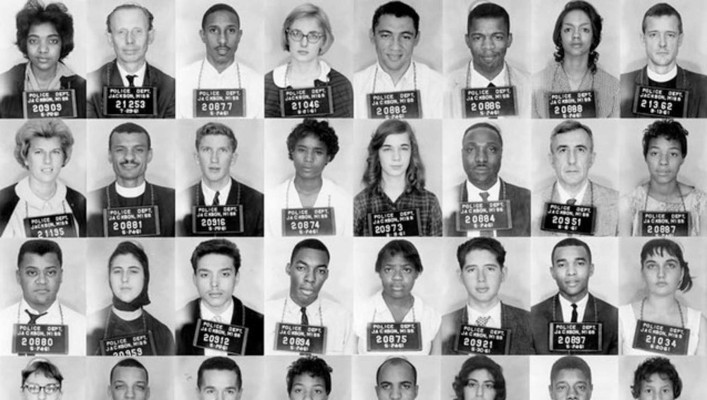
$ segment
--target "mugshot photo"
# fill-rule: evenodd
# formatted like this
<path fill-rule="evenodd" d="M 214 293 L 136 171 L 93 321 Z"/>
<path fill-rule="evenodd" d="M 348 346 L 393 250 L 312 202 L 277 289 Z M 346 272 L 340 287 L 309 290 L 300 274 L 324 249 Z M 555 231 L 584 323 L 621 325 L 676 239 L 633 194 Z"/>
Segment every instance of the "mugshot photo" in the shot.
<path fill-rule="evenodd" d="M 202 357 L 176 357 L 173 385 L 175 389 L 175 399 L 181 400 L 200 399 L 207 399 L 215 396 L 230 396 L 236 398 L 260 398 L 267 389 L 263 377 L 266 371 L 265 358 L 261 357 L 234 357 L 214 356 Z"/>
<path fill-rule="evenodd" d="M 583 356 L 571 356 L 532 357 L 529 361 L 530 369 L 536 379 L 532 379 L 529 386 L 529 398 L 533 400 L 540 400 L 549 398 L 555 400 L 572 397 L 585 400 L 598 399 L 619 399 L 618 380 L 619 365 L 617 357 Z"/>
<path fill-rule="evenodd" d="M 2 378 L 0 378 L 0 390 L 3 396 L 9 398 L 17 398 L 19 391 L 21 398 L 37 398 L 42 395 L 48 399 L 59 399 L 63 396 L 79 400 L 92 397 L 85 397 L 86 373 L 86 360 L 82 357 L 53 356 L 49 357 L 39 356 L 37 357 L 4 357 L 0 371 L 2 371 Z M 106 394 L 104 386 L 102 394 Z"/>
<path fill-rule="evenodd" d="M 705 390 L 705 383 L 700 374 L 706 365 L 703 357 L 669 357 L 657 355 L 648 357 L 628 356 L 619 358 L 619 399 L 644 399 L 656 392 L 667 398 L 691 398 Z"/>
<path fill-rule="evenodd" d="M 436 356 L 410 356 L 406 357 L 393 355 L 388 357 L 378 356 L 354 357 L 352 364 L 352 375 L 353 399 L 358 400 L 371 399 L 375 395 L 378 400 L 383 400 L 398 397 L 408 399 L 430 399 L 439 397 L 441 383 L 439 373 L 441 359 Z"/>
<path fill-rule="evenodd" d="M 269 357 L 264 361 L 266 373 L 260 378 L 272 383 L 268 385 L 263 385 L 263 398 L 279 398 L 298 399 L 302 398 L 343 399 L 352 399 L 352 357 L 342 356 L 293 355 L 286 357 Z"/>
<path fill-rule="evenodd" d="M 86 398 L 103 398 L 111 400 L 116 400 L 125 398 L 148 399 L 154 396 L 166 398 L 173 398 L 177 392 L 174 385 L 174 369 L 176 358 L 170 357 L 86 357 L 85 390 Z"/>
<path fill-rule="evenodd" d="M 490 357 L 483 355 L 474 355 L 470 356 L 441 357 L 440 379 L 441 393 L 440 399 L 470 400 L 478 398 L 493 400 L 516 398 L 528 398 L 530 373 L 528 357 Z"/>

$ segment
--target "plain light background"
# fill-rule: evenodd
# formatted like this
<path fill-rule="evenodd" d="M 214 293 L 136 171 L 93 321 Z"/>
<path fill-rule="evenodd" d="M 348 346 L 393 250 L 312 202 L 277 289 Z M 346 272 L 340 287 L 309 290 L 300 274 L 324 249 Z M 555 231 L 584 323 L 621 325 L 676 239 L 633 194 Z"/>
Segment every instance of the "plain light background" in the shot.
<path fill-rule="evenodd" d="M 146 56 L 147 63 L 156 67 L 171 77 L 175 76 L 174 52 L 176 32 L 175 25 L 175 17 L 174 2 L 170 0 L 143 0 L 138 3 L 148 9 L 154 16 L 153 24 L 154 40 L 148 49 Z M 101 2 L 91 1 L 88 7 L 88 13 L 91 17 L 86 20 L 87 24 L 86 33 L 83 40 L 91 51 L 87 63 L 89 72 L 95 71 L 105 64 L 116 58 L 113 48 L 108 41 L 106 34 L 107 30 L 106 20 L 111 11 L 116 7 L 127 2 L 124 0 L 105 0 Z"/>
<path fill-rule="evenodd" d="M 505 356 L 501 357 L 489 357 L 495 362 L 501 366 L 503 375 L 506 382 L 506 399 L 524 399 L 528 397 L 529 375 L 529 357 L 521 356 Z M 455 393 L 452 385 L 464 362 L 471 357 L 465 356 L 445 356 L 441 358 L 441 395 L 440 399 L 446 400 L 455 398 Z"/>
<path fill-rule="evenodd" d="M 150 398 L 157 399 L 169 399 L 173 398 L 173 380 L 174 375 L 173 371 L 176 361 L 176 357 L 166 357 L 152 356 L 150 357 L 141 357 L 135 358 L 148 370 L 149 378 Z M 85 380 L 86 399 L 110 399 L 108 392 L 108 388 L 110 384 L 110 371 L 114 365 L 118 363 L 121 358 L 117 357 L 85 357 L 86 361 Z M 62 398 L 69 399 L 65 394 Z"/>
<path fill-rule="evenodd" d="M 259 238 L 234 238 L 228 239 L 237 245 L 241 256 L 241 265 L 239 271 L 240 277 L 233 294 L 242 301 L 245 305 L 262 313 L 263 309 L 263 288 L 264 284 L 263 275 L 263 240 Z M 209 238 L 178 238 L 175 247 L 174 275 L 176 279 L 175 286 L 176 291 L 174 297 L 176 310 L 181 310 L 186 304 L 199 296 L 193 281 L 194 272 L 190 261 L 192 253 L 200 243 L 209 240 Z"/>
<path fill-rule="evenodd" d="M 23 63 L 28 61 L 16 45 L 16 15 L 24 6 L 27 0 L 4 0 L 1 7 L 3 14 L 0 25 L 0 52 L 3 56 L 0 60 L 0 73 L 8 70 L 17 64 Z M 74 39 L 74 50 L 62 61 L 75 73 L 86 79 L 86 63 L 87 51 L 90 47 L 86 45 L 85 39 L 88 31 L 86 22 L 88 13 L 88 0 L 60 0 L 66 5 L 69 14 L 73 17 Z M 46 0 L 45 4 L 53 2 Z"/>
<path fill-rule="evenodd" d="M 532 49 L 532 65 L 531 69 L 533 73 L 541 71 L 549 64 L 554 64 L 555 45 L 552 38 L 555 22 L 568 1 L 562 0 L 538 0 L 533 2 L 532 9 L 532 15 L 533 27 L 531 35 Z M 599 54 L 598 66 L 614 77 L 619 79 L 619 62 L 621 54 L 620 48 L 615 44 L 619 42 L 619 27 L 624 21 L 616 10 L 617 6 L 615 0 L 589 0 L 603 20 L 603 25 L 601 35 L 601 40 L 596 50 Z"/>
<path fill-rule="evenodd" d="M 196 356 L 170 357 L 170 359 L 174 365 L 174 374 L 169 376 L 174 376 L 172 383 L 175 389 L 175 400 L 192 400 L 198 398 L 197 377 L 198 379 L 198 369 L 202 362 L 210 357 Z M 268 398 L 263 396 L 267 389 L 264 387 L 270 385 L 262 380 L 266 372 L 266 361 L 265 357 L 259 356 L 240 356 L 238 357 L 231 357 L 237 364 L 241 370 L 243 395 L 241 399 L 257 399 Z M 157 399 L 169 399 L 166 397 L 161 398 L 156 392 L 150 398 Z"/>
<path fill-rule="evenodd" d="M 47 357 L 47 359 L 58 368 L 64 379 L 62 383 L 62 398 L 71 400 L 94 399 L 99 397 L 90 397 L 85 395 L 86 357 L 58 356 Z M 0 396 L 4 399 L 17 399 L 21 398 L 22 394 L 20 387 L 22 383 L 21 372 L 34 357 L 2 357 L 2 363 L 0 363 Z M 105 398 L 105 389 L 101 398 Z"/>
<path fill-rule="evenodd" d="M 590 293 L 616 307 L 618 303 L 618 279 L 619 269 L 623 267 L 618 263 L 618 241 L 614 238 L 604 238 L 582 237 L 581 240 L 588 244 L 592 253 L 592 262 L 594 266 L 594 273 L 589 279 L 588 288 Z M 558 293 L 558 287 L 550 273 L 552 248 L 563 239 L 552 237 L 548 238 L 532 238 L 532 255 L 531 262 L 532 268 L 531 281 L 531 303 L 534 305 Z"/>
<path fill-rule="evenodd" d="M 309 2 L 323 9 L 329 19 L 334 38 L 333 44 L 329 50 L 320 57 L 329 64 L 329 65 L 352 81 L 353 68 L 352 63 L 352 50 L 356 30 L 359 24 L 353 22 L 360 20 L 351 18 L 354 8 L 354 0 L 316 0 Z M 288 14 L 296 7 L 307 1 L 296 2 L 289 0 L 271 0 L 265 2 L 264 12 L 259 18 L 264 21 L 264 35 L 263 46 L 258 53 L 264 56 L 265 72 L 271 71 L 276 67 L 287 62 L 290 54 L 282 48 L 281 39 L 283 24 Z"/>
<path fill-rule="evenodd" d="M 443 11 L 442 0 L 410 0 L 404 2 L 413 8 L 420 16 L 418 45 L 413 49 L 413 60 L 417 60 L 426 64 L 434 70 L 441 73 L 443 69 L 443 48 L 442 43 L 444 34 L 441 28 L 443 21 L 442 17 Z M 369 39 L 369 33 L 372 28 L 372 21 L 375 10 L 381 5 L 387 3 L 387 0 L 361 0 L 355 2 L 353 18 L 357 22 L 353 28 L 355 36 L 355 46 L 353 46 L 354 65 L 357 72 L 373 64 L 377 61 L 375 46 Z"/>
<path fill-rule="evenodd" d="M 86 150 L 87 140 L 85 121 L 65 119 L 63 121 L 68 127 L 74 139 L 71 156 L 67 164 L 62 169 L 59 175 L 58 180 L 75 190 L 85 194 L 86 188 Z M 15 183 L 29 175 L 28 170 L 19 164 L 14 155 L 16 145 L 15 138 L 17 132 L 27 120 L 15 119 L 0 120 L 0 132 L 4 132 L 0 137 L 0 171 L 4 171 L 0 175 L 0 187 L 5 187 Z"/>
<path fill-rule="evenodd" d="M 81 314 L 86 313 L 85 284 L 86 253 L 89 242 L 82 240 L 54 240 L 61 248 L 63 256 L 63 267 L 62 282 L 57 295 L 57 299 L 62 304 L 71 308 Z M 0 307 L 6 307 L 19 301 L 22 296 L 21 286 L 16 282 L 17 260 L 19 249 L 26 239 L 1 239 L 0 244 L 0 265 L 2 266 L 0 280 Z M 3 323 L 14 323 L 11 321 L 3 321 Z"/>
<path fill-rule="evenodd" d="M 592 377 L 593 391 L 591 397 L 595 399 L 608 400 L 613 400 L 618 399 L 618 357 L 594 356 L 582 356 L 589 366 L 591 371 Z M 529 388 L 529 395 L 525 395 L 531 400 L 545 400 L 549 398 L 548 386 L 550 385 L 550 373 L 552 365 L 561 357 L 558 356 L 536 356 L 530 358 L 530 370 L 533 377 L 530 382 Z"/>
<path fill-rule="evenodd" d="M 363 356 L 354 357 L 352 365 L 353 372 L 352 377 L 353 395 L 352 399 L 357 400 L 367 400 L 376 398 L 376 372 L 379 367 L 388 357 L 367 355 Z M 441 363 L 441 356 L 410 356 L 406 358 L 414 365 L 417 371 L 417 382 L 419 389 L 417 398 L 421 400 L 436 399 L 439 397 L 440 381 L 439 371 Z"/>
<path fill-rule="evenodd" d="M 703 372 L 707 366 L 707 362 L 704 357 L 692 356 L 669 357 L 683 383 L 682 390 L 681 399 L 696 399 L 701 397 L 707 389 L 707 382 L 704 378 Z M 627 400 L 633 400 L 631 393 L 631 387 L 634 382 L 634 374 L 639 365 L 648 358 L 636 356 L 622 356 L 619 360 L 619 385 L 618 389 L 619 395 L 618 399 Z"/>
<path fill-rule="evenodd" d="M 707 34 L 707 28 L 703 22 L 707 15 L 700 3 L 688 0 L 672 0 L 668 2 L 680 13 L 683 24 L 683 41 L 677 56 L 677 64 L 692 71 L 704 74 L 707 70 L 705 60 L 707 56 L 707 49 L 704 45 L 704 39 Z M 639 0 L 625 0 L 621 3 L 621 23 L 618 27 L 620 35 L 621 63 L 621 72 L 626 73 L 643 67 L 647 64 L 645 48 L 641 40 L 643 15 L 655 2 L 647 2 Z M 613 2 L 614 8 L 617 4 Z"/>
<path fill-rule="evenodd" d="M 174 241 L 152 238 L 142 238 L 133 242 L 142 246 L 147 255 L 150 274 L 148 293 L 151 303 L 143 308 L 174 332 L 173 298 L 174 294 Z M 90 318 L 93 314 L 106 307 L 112 305 L 112 299 L 113 295 L 109 285 L 108 276 L 108 262 L 111 255 L 120 242 L 126 241 L 125 238 L 97 238 L 92 240 L 87 252 L 87 265 L 92 266 L 86 268 L 86 282 L 87 314 Z"/>
<path fill-rule="evenodd" d="M 296 361 L 299 357 L 295 356 L 270 356 L 265 360 L 266 372 L 262 377 L 262 387 L 261 396 L 257 397 L 248 395 L 247 397 L 245 391 L 242 398 L 261 399 L 284 399 L 288 398 L 286 379 L 288 369 L 291 364 Z M 346 400 L 351 399 L 352 384 L 351 379 L 351 358 L 348 356 L 327 356 L 321 358 L 332 368 L 331 377 L 331 392 L 328 398 Z"/>

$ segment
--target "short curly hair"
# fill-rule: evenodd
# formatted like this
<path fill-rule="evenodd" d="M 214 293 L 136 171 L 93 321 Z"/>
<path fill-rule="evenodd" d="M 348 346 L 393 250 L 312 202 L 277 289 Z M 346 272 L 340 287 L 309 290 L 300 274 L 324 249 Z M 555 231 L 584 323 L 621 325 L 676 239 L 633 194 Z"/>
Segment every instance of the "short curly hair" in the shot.
<path fill-rule="evenodd" d="M 468 377 L 473 371 L 480 370 L 485 370 L 494 378 L 494 389 L 496 393 L 494 400 L 506 400 L 506 385 L 502 367 L 494 361 L 488 357 L 483 355 L 477 355 L 467 359 L 463 364 L 459 372 L 454 378 L 453 387 L 456 396 L 456 400 L 460 400 L 464 399 L 463 391 L 467 383 Z"/>
<path fill-rule="evenodd" d="M 68 9 L 62 2 L 51 3 L 45 6 L 40 0 L 28 0 L 24 7 L 16 14 L 16 45 L 27 59 L 27 43 L 30 30 L 32 26 L 45 23 L 49 23 L 53 25 L 61 39 L 61 50 L 59 59 L 62 60 L 71 53 L 74 48 L 74 38 L 73 17 L 68 13 Z"/>
<path fill-rule="evenodd" d="M 295 377 L 306 374 L 314 378 L 318 377 L 324 379 L 326 395 L 329 395 L 331 391 L 331 374 L 334 370 L 323 359 L 313 356 L 299 358 L 289 366 L 286 378 L 287 386 L 287 394 L 291 393 L 293 386 Z"/>
<path fill-rule="evenodd" d="M 316 119 L 306 118 L 303 122 L 295 126 L 295 127 L 288 136 L 286 141 L 289 159 L 293 159 L 292 155 L 298 142 L 302 139 L 308 136 L 313 136 L 323 142 L 327 150 L 327 154 L 331 162 L 339 150 L 339 146 L 338 137 L 333 129 L 326 120 L 318 121 Z"/>
<path fill-rule="evenodd" d="M 667 119 L 663 120 L 658 120 L 650 124 L 644 131 L 644 135 L 642 141 L 644 159 L 647 155 L 651 140 L 661 137 L 669 141 L 675 141 L 679 143 L 683 158 L 687 156 L 688 147 L 687 142 L 687 137 L 689 133 L 680 123 L 671 119 Z"/>
<path fill-rule="evenodd" d="M 634 399 L 639 399 L 643 382 L 648 381 L 652 374 L 657 374 L 663 379 L 667 379 L 671 381 L 674 398 L 676 399 L 680 397 L 682 390 L 682 381 L 675 367 L 668 358 L 662 357 L 652 357 L 643 361 L 637 368 L 634 373 L 634 380 L 631 388 L 631 392 Z"/>
<path fill-rule="evenodd" d="M 32 139 L 39 138 L 51 139 L 55 137 L 59 138 L 63 155 L 62 167 L 68 163 L 71 157 L 74 140 L 72 133 L 66 124 L 60 119 L 34 119 L 29 120 L 20 127 L 16 134 L 15 141 L 16 143 L 14 153 L 15 158 L 20 165 L 27 169 L 26 162 Z"/>

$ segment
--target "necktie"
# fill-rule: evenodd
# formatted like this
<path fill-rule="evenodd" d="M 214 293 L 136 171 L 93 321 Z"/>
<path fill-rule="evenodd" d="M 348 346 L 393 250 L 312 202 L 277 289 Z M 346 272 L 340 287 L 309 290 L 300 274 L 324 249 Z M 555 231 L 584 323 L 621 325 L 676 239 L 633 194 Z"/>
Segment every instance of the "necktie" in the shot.
<path fill-rule="evenodd" d="M 489 88 L 493 88 L 497 86 L 495 85 L 491 82 L 490 81 L 487 87 Z"/>
<path fill-rule="evenodd" d="M 216 206 L 219 205 L 219 191 L 217 191 L 214 196 L 213 200 L 212 205 Z"/>
<path fill-rule="evenodd" d="M 572 306 L 571 322 L 578 322 L 578 319 L 577 306 L 574 302 L 571 306 Z"/>
<path fill-rule="evenodd" d="M 307 316 L 306 311 L 306 307 L 301 307 L 300 312 L 301 310 L 301 325 L 309 325 L 308 317 Z"/>
<path fill-rule="evenodd" d="M 490 319 L 490 316 L 479 316 L 476 321 L 475 324 L 477 326 L 486 326 L 486 325 Z"/>
<path fill-rule="evenodd" d="M 566 204 L 571 205 L 575 205 L 577 201 L 575 198 L 571 198 L 566 201 Z"/>
<path fill-rule="evenodd" d="M 483 237 L 493 237 L 493 232 L 494 231 L 485 229 L 480 231 L 480 236 Z M 488 192 L 481 192 L 478 194 L 482 197 L 482 202 L 486 203 L 487 202 L 490 195 Z"/>
<path fill-rule="evenodd" d="M 129 83 L 129 87 L 135 87 L 134 80 L 137 76 L 138 75 L 127 74 L 126 77 Z"/>
<path fill-rule="evenodd" d="M 39 314 L 35 314 L 25 309 L 25 311 L 28 315 L 30 319 L 31 320 L 27 323 L 30 325 L 32 325 L 36 324 L 37 319 L 47 314 L 47 312 L 44 312 Z"/>

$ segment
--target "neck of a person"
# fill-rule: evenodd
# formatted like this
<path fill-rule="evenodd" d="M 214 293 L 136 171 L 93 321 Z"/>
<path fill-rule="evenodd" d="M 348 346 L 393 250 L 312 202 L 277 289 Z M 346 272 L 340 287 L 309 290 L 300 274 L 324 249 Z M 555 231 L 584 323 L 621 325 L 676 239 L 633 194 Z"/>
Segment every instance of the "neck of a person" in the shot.
<path fill-rule="evenodd" d="M 497 296 L 487 301 L 480 301 L 470 296 L 468 296 L 466 304 L 472 309 L 476 311 L 481 314 L 485 314 L 496 306 L 500 301 Z"/>
<path fill-rule="evenodd" d="M 573 56 L 565 54 L 562 64 L 563 69 L 567 75 L 571 80 L 581 80 L 588 71 L 588 56 L 587 54 L 579 56 Z"/>
<path fill-rule="evenodd" d="M 385 173 L 382 173 L 381 186 L 385 194 L 393 201 L 397 200 L 398 197 L 403 194 L 406 189 L 407 185 L 405 175 L 395 176 L 390 176 Z"/>
<path fill-rule="evenodd" d="M 396 70 L 392 70 L 387 68 L 384 64 L 380 64 L 383 70 L 390 76 L 392 81 L 395 86 L 402 78 L 411 66 L 412 60 L 409 60 L 405 65 L 400 68 Z"/>
<path fill-rule="evenodd" d="M 145 64 L 145 59 L 141 59 L 141 60 L 133 62 L 126 62 L 119 59 L 117 61 L 120 66 L 127 72 L 130 73 L 134 73 L 141 69 L 140 68 Z"/>
<path fill-rule="evenodd" d="M 308 307 L 317 300 L 318 296 L 318 295 L 309 299 L 302 299 L 297 297 L 294 293 L 290 292 L 289 295 L 290 298 L 297 306 L 302 307 Z"/>
<path fill-rule="evenodd" d="M 293 81 L 302 81 L 311 82 L 317 79 L 321 74 L 321 68 L 318 57 L 309 61 L 303 62 L 291 57 L 290 64 L 290 74 L 289 79 Z"/>
<path fill-rule="evenodd" d="M 34 65 L 30 64 L 30 67 L 35 78 L 41 89 L 47 89 L 52 80 L 55 78 L 57 71 L 56 65 L 49 70 L 39 70 L 34 67 Z"/>
<path fill-rule="evenodd" d="M 505 63 L 501 63 L 500 65 L 495 67 L 491 69 L 485 68 L 481 65 L 474 64 L 474 70 L 488 80 L 491 81 L 499 75 L 503 69 Z"/>
<path fill-rule="evenodd" d="M 117 316 L 123 320 L 127 321 L 131 321 L 136 319 L 142 316 L 143 311 L 141 307 L 135 310 L 131 311 L 118 310 L 114 305 L 112 308 L 113 313 Z"/>
<path fill-rule="evenodd" d="M 135 178 L 129 179 L 118 177 L 116 179 L 118 185 L 125 188 L 133 188 L 137 187 L 141 185 L 145 182 L 144 175 Z"/>
<path fill-rule="evenodd" d="M 576 303 L 583 299 L 584 297 L 588 295 L 588 289 L 585 289 L 581 292 L 573 295 L 559 291 L 560 295 L 568 301 L 572 303 Z"/>
<path fill-rule="evenodd" d="M 677 179 L 671 180 L 667 182 L 657 182 L 651 178 L 649 190 L 648 196 L 649 195 L 652 197 L 665 200 L 669 200 L 675 196 L 680 196 L 680 187 L 679 183 Z"/>
<path fill-rule="evenodd" d="M 204 179 L 203 181 L 206 186 L 207 187 L 211 190 L 217 192 L 223 190 L 227 185 L 230 179 L 231 179 L 229 175 L 226 176 L 218 180 L 212 180 Z"/>
<path fill-rule="evenodd" d="M 677 306 L 678 308 L 678 303 L 674 295 L 674 294 L 665 295 L 661 296 L 652 294 L 649 294 L 646 298 L 645 304 L 652 309 L 652 310 L 662 314 L 662 313 L 666 312 L 666 315 L 678 313 Z"/>
<path fill-rule="evenodd" d="M 33 194 L 43 200 L 47 200 L 51 198 L 55 195 L 57 189 L 57 185 L 56 181 L 46 182 L 42 182 L 35 179 L 30 176 L 29 179 L 29 187 Z"/>
<path fill-rule="evenodd" d="M 316 177 L 308 178 L 304 178 L 295 174 L 294 183 L 295 188 L 299 194 L 306 195 L 311 195 L 319 193 L 323 184 L 323 180 L 320 174 Z"/>
<path fill-rule="evenodd" d="M 668 64 L 666 65 L 657 65 L 651 61 L 649 59 L 647 66 L 651 71 L 657 74 L 663 75 L 666 74 L 676 67 L 677 64 L 675 59 Z"/>
<path fill-rule="evenodd" d="M 384 301 L 389 309 L 404 310 L 408 310 L 412 308 L 414 304 L 414 297 L 410 294 L 404 297 L 394 297 L 390 296 L 383 291 L 382 294 Z"/>
<path fill-rule="evenodd" d="M 228 301 L 219 307 L 213 307 L 205 301 L 202 301 L 202 304 L 212 313 L 217 315 L 221 314 L 229 308 L 233 301 L 232 297 L 229 297 Z"/>
<path fill-rule="evenodd" d="M 223 62 L 218 62 L 212 58 L 207 55 L 207 61 L 216 69 L 219 74 L 229 67 L 234 63 L 234 58 L 232 58 Z"/>
<path fill-rule="evenodd" d="M 558 181 L 558 183 L 567 194 L 572 198 L 577 198 L 577 196 L 587 182 L 589 180 L 585 179 L 575 184 L 571 184 L 566 182 Z M 581 200 L 580 198 L 576 200 Z"/>
<path fill-rule="evenodd" d="M 56 300 L 50 304 L 46 305 L 42 305 L 33 303 L 31 302 L 26 298 L 25 297 L 25 302 L 34 310 L 41 314 L 42 313 L 46 312 L 49 310 Z"/>
<path fill-rule="evenodd" d="M 483 181 L 473 180 L 468 178 L 469 182 L 475 187 L 480 190 L 486 191 L 488 190 L 495 185 L 498 180 L 498 176 L 495 176 L 490 179 Z"/>

